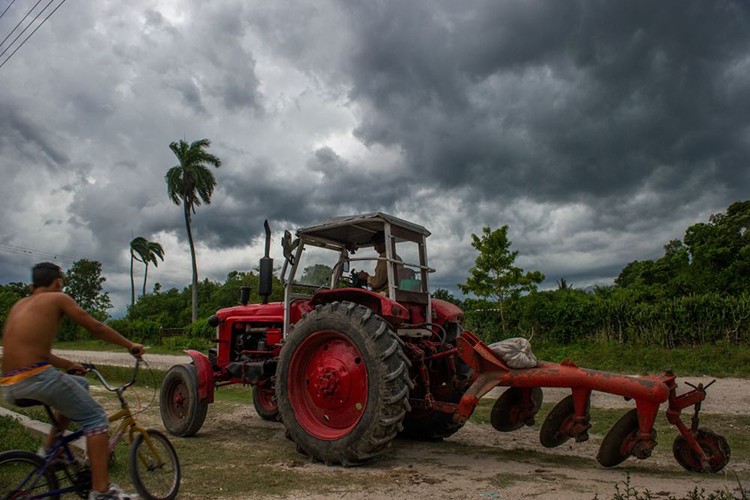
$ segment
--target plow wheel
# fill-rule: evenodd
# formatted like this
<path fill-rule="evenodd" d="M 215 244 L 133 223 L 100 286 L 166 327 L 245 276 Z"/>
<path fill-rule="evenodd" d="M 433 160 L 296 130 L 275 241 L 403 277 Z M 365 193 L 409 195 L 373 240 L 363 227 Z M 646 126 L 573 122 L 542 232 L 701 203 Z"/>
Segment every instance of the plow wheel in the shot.
<path fill-rule="evenodd" d="M 543 393 L 541 388 L 537 387 L 526 389 L 522 389 L 514 387 L 510 387 L 496 400 L 491 412 L 491 423 L 494 428 L 501 432 L 508 432 L 517 430 L 526 425 L 533 425 L 534 421 L 534 416 L 542 405 L 543 399 Z M 527 410 L 524 406 L 524 391 L 530 391 L 530 400 L 532 407 Z"/>
<path fill-rule="evenodd" d="M 205 420 L 208 406 L 208 402 L 200 400 L 198 392 L 198 383 L 197 370 L 193 364 L 182 364 L 171 367 L 162 383 L 160 394 L 160 412 L 163 423 L 169 433 L 176 436 L 185 437 L 194 435 L 201 427 Z"/>
<path fill-rule="evenodd" d="M 695 435 L 697 441 L 709 459 L 709 465 L 708 470 L 704 468 L 699 457 L 691 447 L 685 437 L 681 435 L 677 436 L 673 444 L 673 453 L 675 458 L 680 465 L 688 471 L 699 472 L 711 472 L 716 473 L 723 469 L 728 462 L 730 457 L 730 448 L 728 443 L 724 437 L 707 429 L 699 429 Z"/>
<path fill-rule="evenodd" d="M 252 387 L 252 395 L 254 408 L 259 416 L 264 420 L 276 422 L 280 420 L 278 409 L 275 399 L 275 391 L 270 380 L 263 380 Z"/>
<path fill-rule="evenodd" d="M 597 461 L 604 467 L 613 467 L 621 463 L 631 456 L 633 448 L 636 442 L 637 435 L 639 428 L 638 418 L 636 409 L 632 409 L 623 415 L 613 426 L 602 441 L 597 457 Z"/>
<path fill-rule="evenodd" d="M 356 465 L 385 450 L 396 436 L 408 407 L 408 361 L 404 355 L 399 340 L 383 319 L 364 306 L 348 302 L 335 302 L 318 306 L 295 325 L 287 338 L 279 358 L 276 381 L 277 400 L 282 421 L 299 451 L 327 464 Z"/>
<path fill-rule="evenodd" d="M 575 418 L 575 410 L 572 394 L 557 403 L 550 412 L 542 425 L 540 432 L 540 441 L 542 445 L 548 448 L 553 448 L 561 445 L 571 438 L 570 434 L 566 431 L 573 425 Z M 588 418 L 589 412 L 588 407 L 590 403 L 587 403 L 586 415 Z"/>

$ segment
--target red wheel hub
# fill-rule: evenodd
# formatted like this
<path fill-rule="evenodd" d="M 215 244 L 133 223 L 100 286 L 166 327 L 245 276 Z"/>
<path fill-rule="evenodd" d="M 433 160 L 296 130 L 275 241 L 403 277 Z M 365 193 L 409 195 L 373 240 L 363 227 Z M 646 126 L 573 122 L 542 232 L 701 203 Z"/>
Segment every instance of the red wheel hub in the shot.
<path fill-rule="evenodd" d="M 299 423 L 306 431 L 318 439 L 329 440 L 337 439 L 349 433 L 359 421 L 367 405 L 368 383 L 366 367 L 359 350 L 349 338 L 336 331 L 324 330 L 308 336 L 297 348 L 290 361 L 288 385 L 289 400 Z"/>

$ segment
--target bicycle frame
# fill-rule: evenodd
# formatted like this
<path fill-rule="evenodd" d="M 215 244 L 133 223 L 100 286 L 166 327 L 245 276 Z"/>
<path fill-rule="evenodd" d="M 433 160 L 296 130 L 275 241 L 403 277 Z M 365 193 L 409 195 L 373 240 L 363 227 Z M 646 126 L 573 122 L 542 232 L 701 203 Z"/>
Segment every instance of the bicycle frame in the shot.
<path fill-rule="evenodd" d="M 118 420 L 122 420 L 114 433 L 111 434 L 109 442 L 109 449 L 111 454 L 119 442 L 125 434 L 128 430 L 128 443 L 132 444 L 137 434 L 141 434 L 145 443 L 161 465 L 164 462 L 153 442 L 147 430 L 137 423 L 131 412 L 128 403 L 123 399 L 121 391 L 116 391 L 121 403 L 121 409 L 109 415 L 107 420 L 111 423 Z"/>
<path fill-rule="evenodd" d="M 75 455 L 70 446 L 71 443 L 81 438 L 84 434 L 83 430 L 77 430 L 64 436 L 64 429 L 60 429 L 57 425 L 57 421 L 49 406 L 44 405 L 50 419 L 51 425 L 57 428 L 58 437 L 44 458 L 44 466 L 30 472 L 21 483 L 27 491 L 34 488 L 40 481 L 45 479 L 46 472 L 52 469 L 58 463 L 60 458 L 64 459 L 65 464 L 61 471 L 71 485 L 27 498 L 31 499 L 48 498 L 74 492 L 78 493 L 80 487 L 79 470 L 71 469 L 77 462 Z M 134 417 L 127 402 L 123 396 L 125 390 L 135 382 L 140 364 L 140 358 L 136 363 L 133 379 L 129 382 L 119 387 L 114 388 L 109 385 L 95 366 L 86 364 L 84 366 L 94 373 L 106 389 L 116 394 L 120 402 L 120 409 L 108 415 L 109 424 L 121 420 L 114 433 L 110 425 L 109 451 L 110 455 L 127 431 L 129 444 L 133 443 L 137 434 L 141 434 L 145 443 L 160 465 L 165 462 L 146 429 L 139 424 Z"/>

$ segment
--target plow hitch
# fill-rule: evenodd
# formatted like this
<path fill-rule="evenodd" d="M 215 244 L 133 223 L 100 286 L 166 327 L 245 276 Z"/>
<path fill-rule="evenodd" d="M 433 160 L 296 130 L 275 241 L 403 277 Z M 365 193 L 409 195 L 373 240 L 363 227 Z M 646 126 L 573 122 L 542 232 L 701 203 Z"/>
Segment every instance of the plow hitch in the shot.
<path fill-rule="evenodd" d="M 596 460 L 604 467 L 614 467 L 632 456 L 641 459 L 649 458 L 657 442 L 654 424 L 661 405 L 667 401 L 666 419 L 680 431 L 672 446 L 675 459 L 684 469 L 695 472 L 719 472 L 728 463 L 731 449 L 723 436 L 699 426 L 699 412 L 707 390 L 715 381 L 705 385 L 684 383 L 692 389 L 678 396 L 676 375 L 671 370 L 656 376 L 635 377 L 579 368 L 568 360 L 559 364 L 539 361 L 536 367 L 519 369 L 510 368 L 496 353 L 470 332 L 464 331 L 457 339 L 457 347 L 460 358 L 473 369 L 473 381 L 457 405 L 453 420 L 461 423 L 470 417 L 481 397 L 497 386 L 509 387 L 496 401 L 492 409 L 491 422 L 495 430 L 508 432 L 534 424 L 536 415 L 542 404 L 542 387 L 570 388 L 572 393 L 556 404 L 541 424 L 540 443 L 549 448 L 560 446 L 572 438 L 579 443 L 589 439 L 591 392 L 596 391 L 618 395 L 635 402 L 635 407 L 626 412 L 603 437 Z M 685 426 L 680 417 L 682 410 L 692 406 L 694 410 L 690 427 Z"/>

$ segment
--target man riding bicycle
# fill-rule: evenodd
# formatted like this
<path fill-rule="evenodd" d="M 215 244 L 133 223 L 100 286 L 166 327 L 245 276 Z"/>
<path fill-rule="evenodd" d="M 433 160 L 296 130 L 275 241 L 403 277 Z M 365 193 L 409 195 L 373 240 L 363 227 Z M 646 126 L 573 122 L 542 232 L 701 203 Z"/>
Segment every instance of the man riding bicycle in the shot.
<path fill-rule="evenodd" d="M 69 296 L 62 292 L 63 276 L 60 267 L 46 261 L 32 268 L 32 295 L 20 300 L 11 308 L 3 330 L 2 376 L 0 383 L 4 398 L 12 404 L 21 399 L 37 400 L 55 409 L 60 430 L 66 428 L 69 420 L 77 422 L 83 430 L 86 438 L 92 476 L 92 489 L 88 499 L 119 499 L 131 497 L 109 482 L 108 475 L 108 422 L 106 412 L 88 393 L 88 382 L 84 377 L 65 373 L 50 368 L 60 368 L 68 372 L 85 373 L 85 368 L 79 364 L 52 354 L 51 347 L 62 320 L 66 316 L 101 340 L 122 346 L 136 356 L 144 354 L 144 347 L 127 339 L 111 328 L 92 317 Z M 55 429 L 53 425 L 45 445 L 50 448 L 55 438 Z"/>

